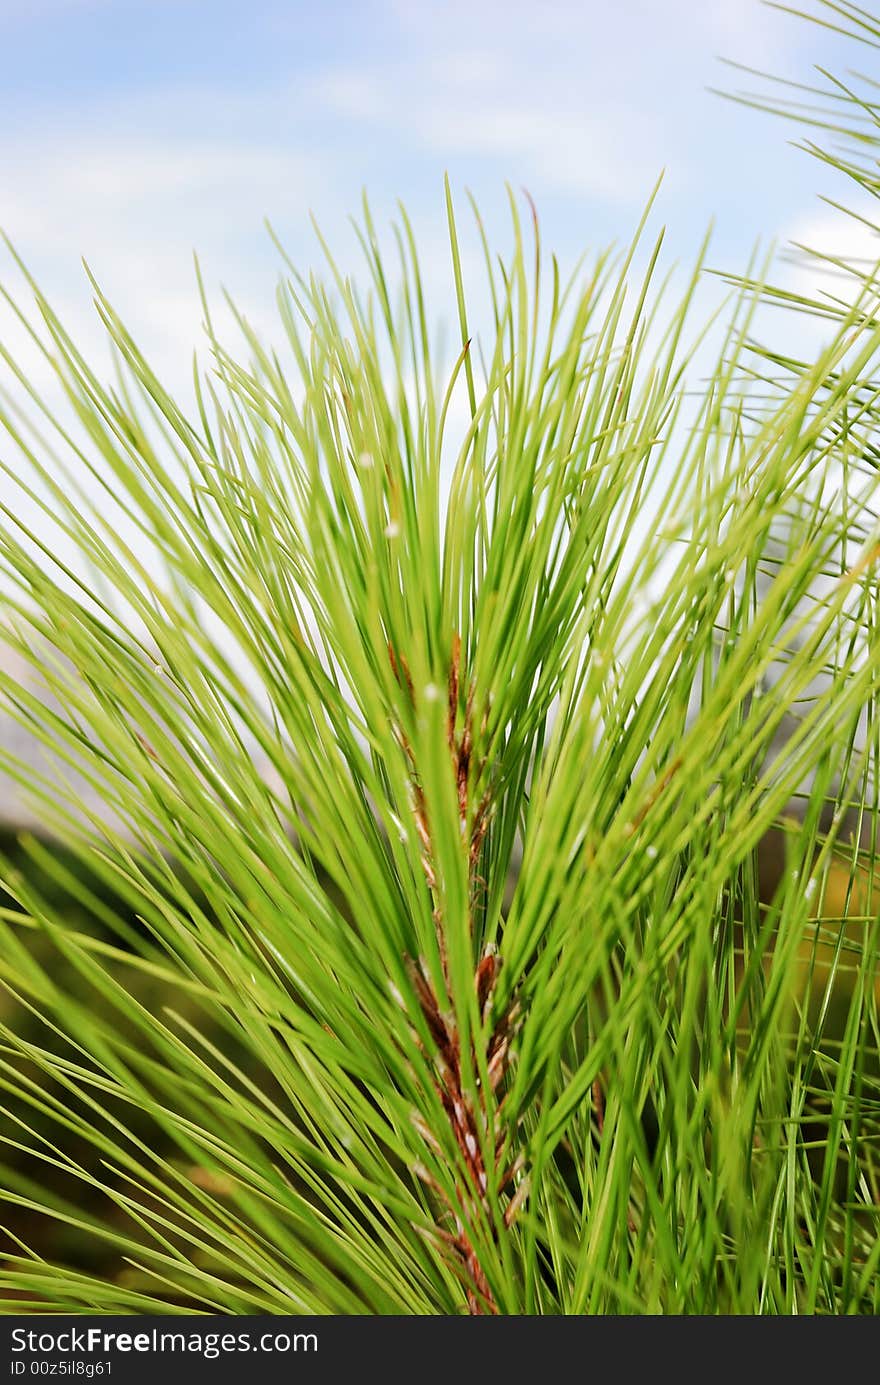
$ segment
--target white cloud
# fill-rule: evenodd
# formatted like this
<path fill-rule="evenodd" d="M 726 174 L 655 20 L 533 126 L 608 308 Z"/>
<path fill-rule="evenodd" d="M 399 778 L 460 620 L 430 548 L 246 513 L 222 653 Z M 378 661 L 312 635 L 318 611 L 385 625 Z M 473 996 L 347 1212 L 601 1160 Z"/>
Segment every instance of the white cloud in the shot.
<path fill-rule="evenodd" d="M 795 224 L 786 239 L 793 245 L 813 254 L 811 260 L 801 262 L 798 271 L 804 283 L 820 278 L 833 278 L 839 282 L 844 272 L 843 267 L 851 267 L 860 275 L 874 268 L 880 260 L 880 231 L 868 223 L 877 216 L 877 202 L 869 202 L 858 209 L 858 216 L 852 216 L 836 210 L 823 211 Z"/>
<path fill-rule="evenodd" d="M 293 198 L 307 202 L 318 182 L 319 165 L 306 152 L 259 142 L 172 138 L 120 132 L 95 132 L 85 129 L 67 135 L 26 138 L 0 149 L 0 221 L 13 238 L 23 238 L 36 252 L 69 253 L 71 248 L 93 254 L 92 247 L 117 247 L 123 226 L 128 243 L 142 246 L 193 240 L 200 235 L 219 245 L 232 234 L 261 225 L 263 215 L 273 206 L 285 212 Z"/>
<path fill-rule="evenodd" d="M 867 223 L 877 215 L 877 203 L 867 202 L 854 208 L 860 216 L 851 216 L 834 209 L 818 211 L 795 222 L 783 238 L 783 259 L 771 278 L 783 288 L 821 304 L 825 302 L 835 307 L 853 305 L 863 290 L 865 277 L 877 273 L 880 262 L 880 233 Z M 835 326 L 819 317 L 785 314 L 785 321 L 775 320 L 773 342 L 804 355 L 815 352 L 831 337 Z M 880 296 L 879 282 L 874 294 Z"/>
<path fill-rule="evenodd" d="M 658 171 L 645 157 L 622 159 L 605 121 L 564 110 L 522 110 L 518 105 L 489 104 L 453 112 L 431 111 L 420 124 L 425 140 L 439 152 L 487 154 L 522 170 L 524 176 L 554 190 L 601 198 L 614 203 L 645 195 Z"/>
<path fill-rule="evenodd" d="M 624 103 L 587 115 L 581 93 L 562 98 L 555 94 L 549 74 L 524 87 L 521 71 L 497 58 L 487 62 L 473 53 L 460 63 L 431 60 L 426 71 L 396 67 L 392 70 L 332 67 L 310 83 L 309 94 L 331 114 L 391 130 L 405 143 L 449 160 L 472 156 L 494 160 L 503 178 L 528 181 L 536 188 L 598 198 L 613 204 L 643 199 L 661 168 L 660 152 L 649 129 L 635 139 L 634 114 Z"/>
<path fill-rule="evenodd" d="M 272 289 L 278 265 L 262 223 L 267 211 L 282 217 L 307 206 L 322 184 L 319 165 L 308 153 L 269 143 L 170 137 L 80 128 L 54 139 L 37 135 L 0 144 L 0 224 L 28 263 L 53 305 L 58 307 L 76 339 L 94 348 L 101 340 L 81 259 L 85 256 L 102 287 L 148 352 L 178 378 L 188 379 L 191 351 L 201 340 L 201 316 L 191 252 L 198 249 L 209 283 L 227 282 L 249 316 L 262 326 L 272 315 Z M 37 384 L 46 380 L 46 371 L 7 320 L 1 319 L 5 340 L 24 350 L 28 368 L 37 371 Z M 1 274 L 6 284 L 10 277 L 8 263 Z"/>
<path fill-rule="evenodd" d="M 389 0 L 379 11 L 381 27 L 396 31 L 396 42 L 360 57 L 357 64 L 333 61 L 307 86 L 311 99 L 327 113 L 376 129 L 377 136 L 450 161 L 477 158 L 492 162 L 512 183 L 526 181 L 533 190 L 601 201 L 610 206 L 641 206 L 661 170 L 670 164 L 673 182 L 698 184 L 701 172 L 691 166 L 695 111 L 708 100 L 705 83 L 721 79 L 715 66 L 718 53 L 784 69 L 814 32 L 749 0 L 673 0 L 661 6 L 642 0 L 611 8 L 553 0 L 536 7 L 530 0 L 450 0 L 441 6 L 413 5 L 407 0 Z"/>
<path fill-rule="evenodd" d="M 305 218 L 308 201 L 320 194 L 323 172 L 310 152 L 260 140 L 131 130 L 131 121 L 120 118 L 97 127 L 82 120 L 65 131 L 31 132 L 19 138 L 0 133 L 0 220 L 75 343 L 101 379 L 111 378 L 110 350 L 80 258 L 85 254 L 100 284 L 167 388 L 186 410 L 192 409 L 192 351 L 198 347 L 204 367 L 209 362 L 191 250 L 198 247 L 221 335 L 226 335 L 231 324 L 215 286 L 224 281 L 256 330 L 276 342 L 282 333 L 274 311 L 273 291 L 279 265 L 261 220 L 266 212 Z M 35 391 L 71 423 L 52 368 L 7 304 L 0 302 L 0 340 Z M 49 526 L 34 505 L 19 494 L 7 477 L 0 476 L 0 498 L 18 508 L 21 519 L 48 538 Z M 28 289 L 9 258 L 0 254 L 0 281 L 37 321 Z M 24 389 L 0 361 L 0 384 L 32 415 Z M 23 461 L 0 429 L 0 462 L 23 476 Z M 78 467 L 89 496 L 101 495 L 96 482 Z M 78 567 L 72 548 L 59 538 L 57 551 Z M 137 551 L 139 536 L 125 531 Z"/>

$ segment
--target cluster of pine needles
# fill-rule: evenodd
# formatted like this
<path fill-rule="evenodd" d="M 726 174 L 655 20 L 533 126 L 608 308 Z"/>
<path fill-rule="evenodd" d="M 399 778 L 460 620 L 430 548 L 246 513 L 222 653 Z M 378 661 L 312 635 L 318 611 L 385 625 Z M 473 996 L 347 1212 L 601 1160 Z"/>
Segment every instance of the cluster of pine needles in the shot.
<path fill-rule="evenodd" d="M 488 321 L 476 332 L 448 187 L 451 307 L 461 350 L 445 365 L 435 349 L 413 228 L 401 212 L 390 256 L 365 204 L 359 228 L 367 291 L 343 273 L 323 239 L 324 278 L 286 267 L 277 293 L 279 344 L 268 346 L 240 314 L 235 348 L 222 341 L 203 294 L 209 360 L 194 372 L 192 406 L 173 400 L 96 283 L 94 299 L 117 365 L 109 383 L 89 364 L 21 263 L 27 305 L 8 299 L 57 381 L 51 404 L 2 345 L 10 386 L 2 395 L 4 641 L 34 678 L 0 677 L 2 703 L 47 750 L 42 764 L 2 755 L 52 839 L 28 838 L 0 872 L 8 899 L 0 914 L 0 1292 L 16 1311 L 440 1314 L 877 1312 L 880 1307 L 880 989 L 875 871 L 880 751 L 880 530 L 874 425 L 880 413 L 878 281 L 849 264 L 846 292 L 786 304 L 822 316 L 828 339 L 811 361 L 757 347 L 755 317 L 772 292 L 757 274 L 739 280 L 710 333 L 691 323 L 702 260 L 686 282 L 667 277 L 647 213 L 631 246 L 564 272 L 544 249 L 532 205 L 511 199 L 512 250 L 496 258 L 475 208 L 467 230 L 483 260 Z M 834 157 L 871 192 L 875 107 L 849 93 L 852 153 Z M 784 854 L 772 891 L 760 888 L 759 851 L 774 831 Z"/>

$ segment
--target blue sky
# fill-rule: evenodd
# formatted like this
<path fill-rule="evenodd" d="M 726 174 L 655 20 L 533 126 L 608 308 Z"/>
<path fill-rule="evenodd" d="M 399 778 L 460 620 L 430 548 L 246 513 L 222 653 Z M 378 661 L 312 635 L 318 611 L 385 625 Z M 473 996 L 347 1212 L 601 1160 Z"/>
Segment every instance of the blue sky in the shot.
<path fill-rule="evenodd" d="M 565 258 L 630 234 L 655 177 L 667 170 L 655 221 L 668 223 L 669 257 L 691 258 L 711 216 L 717 224 L 711 259 L 726 268 L 741 268 L 757 236 L 796 236 L 822 222 L 817 165 L 790 147 L 793 130 L 710 95 L 708 85 L 734 85 L 741 79 L 719 66 L 719 54 L 804 80 L 817 62 L 839 69 L 852 60 L 852 52 L 831 34 L 749 0 L 550 0 L 546 3 L 385 0 L 317 5 L 260 0 L 0 0 L 0 221 L 73 329 L 88 344 L 98 339 L 78 258 L 84 255 L 144 345 L 176 377 L 199 333 L 191 254 L 197 248 L 210 284 L 226 283 L 259 326 L 269 328 L 278 260 L 262 226 L 268 215 L 298 264 L 317 261 L 307 213 L 313 209 L 334 245 L 346 245 L 346 219 L 365 185 L 380 218 L 402 197 L 418 229 L 428 276 L 442 287 L 447 275 L 442 174 L 448 169 L 458 194 L 473 189 L 497 238 L 504 234 L 504 182 L 528 187 L 539 207 L 545 241 Z"/>

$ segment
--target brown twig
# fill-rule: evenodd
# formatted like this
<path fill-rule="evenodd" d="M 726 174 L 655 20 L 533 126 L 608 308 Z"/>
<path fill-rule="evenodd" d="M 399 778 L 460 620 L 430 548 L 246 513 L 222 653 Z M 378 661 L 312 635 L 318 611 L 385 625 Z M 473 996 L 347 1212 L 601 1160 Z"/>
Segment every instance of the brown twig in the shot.
<path fill-rule="evenodd" d="M 522 1171 L 522 1160 L 508 1161 L 508 1132 L 501 1127 L 487 1150 L 486 1133 L 489 1129 L 489 1101 L 499 1111 L 499 1098 L 509 1069 L 510 1041 L 517 1017 L 516 1005 L 510 1005 L 490 1028 L 484 1056 L 491 1097 L 478 1086 L 475 1097 L 469 1093 L 462 1081 L 461 1042 L 451 1004 L 441 1007 L 423 963 L 409 962 L 409 970 L 422 1014 L 433 1045 L 435 1074 L 434 1085 L 462 1158 L 464 1177 L 456 1180 L 454 1198 L 450 1198 L 421 1164 L 415 1167 L 416 1175 L 444 1205 L 454 1230 L 438 1229 L 438 1235 L 458 1267 L 466 1272 L 468 1309 L 473 1315 L 499 1312 L 466 1223 L 481 1212 L 491 1225 L 489 1202 L 490 1171 L 499 1194 L 516 1188 L 505 1212 L 505 1225 L 510 1226 L 526 1194 L 526 1182 L 515 1183 Z M 477 1000 L 484 1023 L 489 1023 L 501 964 L 496 949 L 487 947 L 474 973 Z M 442 1146 L 421 1116 L 414 1116 L 414 1124 L 435 1154 L 442 1154 Z M 471 1064 L 476 1069 L 476 1049 L 471 1043 Z"/>
<path fill-rule="evenodd" d="M 498 1236 L 490 1205 L 490 1177 L 498 1193 L 512 1192 L 504 1217 L 504 1225 L 510 1227 L 527 1194 L 527 1180 L 521 1178 L 522 1160 L 509 1161 L 509 1130 L 504 1124 L 488 1146 L 492 1114 L 497 1118 L 503 1105 L 503 1090 L 509 1069 L 511 1043 L 519 1012 L 514 1001 L 497 1017 L 492 1016 L 501 961 L 494 944 L 485 948 L 475 969 L 474 986 L 486 1045 L 479 1063 L 474 1038 L 470 1040 L 469 1070 L 488 1074 L 488 1090 L 478 1081 L 472 1093 L 462 1081 L 462 1053 L 449 974 L 444 922 L 439 904 L 435 904 L 434 918 L 445 993 L 438 996 L 425 963 L 406 959 L 411 981 L 434 1052 L 434 1086 L 461 1157 L 464 1176 L 456 1179 L 454 1197 L 447 1195 L 420 1163 L 414 1171 L 451 1218 L 452 1230 L 437 1226 L 435 1239 L 447 1252 L 450 1263 L 465 1283 L 469 1311 L 473 1314 L 493 1314 L 499 1311 L 467 1225 L 480 1215 Z M 491 792 L 486 787 L 471 814 L 472 785 L 484 778 L 485 758 L 475 762 L 474 711 L 475 689 L 469 685 L 462 714 L 461 639 L 453 635 L 447 681 L 447 738 L 455 781 L 462 841 L 466 849 L 471 896 L 479 883 L 477 867 L 491 815 Z M 437 871 L 425 798 L 411 745 L 402 729 L 397 733 L 410 767 L 411 804 L 426 882 L 433 895 L 438 890 Z M 414 703 L 416 690 L 405 658 L 388 645 L 393 676 Z M 442 1143 L 419 1115 L 413 1118 L 428 1148 L 442 1156 Z M 487 715 L 484 711 L 480 731 L 485 730 Z"/>

